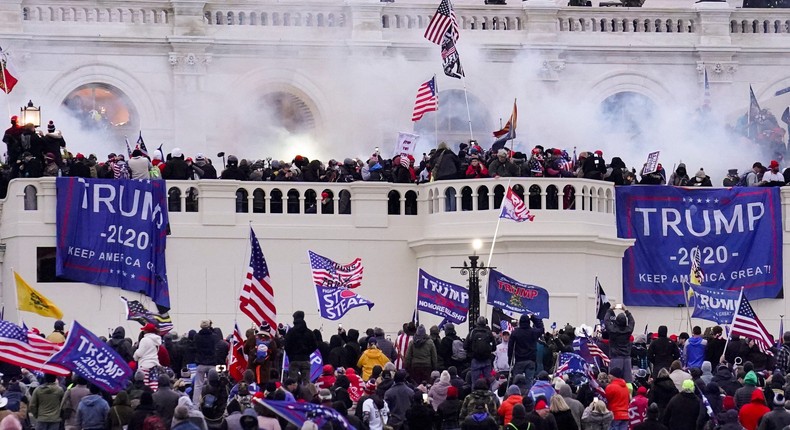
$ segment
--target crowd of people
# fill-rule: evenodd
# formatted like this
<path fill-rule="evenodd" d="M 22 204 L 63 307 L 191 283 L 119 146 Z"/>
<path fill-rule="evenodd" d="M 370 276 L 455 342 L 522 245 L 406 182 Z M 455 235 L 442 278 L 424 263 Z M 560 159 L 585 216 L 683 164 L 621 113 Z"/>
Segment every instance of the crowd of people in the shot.
<path fill-rule="evenodd" d="M 785 377 L 790 369 L 790 332 L 783 333 L 784 344 L 772 347 L 772 355 L 763 353 L 754 342 L 734 335 L 727 341 L 720 326 L 692 328 L 691 333 L 669 334 L 667 326 L 659 326 L 656 333 L 634 333 L 635 318 L 622 304 L 608 310 L 598 331 L 585 325 L 546 332 L 542 320 L 533 315 L 522 315 L 516 323 L 491 327 L 485 317 L 478 318 L 466 338 L 460 338 L 453 323 L 428 328 L 410 321 L 392 338 L 377 326 L 363 331 L 339 327 L 326 343 L 320 330 L 310 330 L 301 311 L 294 312 L 292 325 L 268 326 L 247 329 L 243 344 L 236 345 L 207 319 L 181 338 L 172 332 L 161 335 L 153 324 L 143 326 L 135 342 L 121 326 L 105 341 L 137 371 L 127 388 L 113 397 L 79 376 L 64 378 L 1 362 L 2 384 L 0 388 L 0 429 L 5 430 L 100 430 L 213 430 L 293 429 L 297 427 L 265 406 L 271 400 L 313 403 L 339 412 L 356 430 L 567 430 L 736 429 L 759 430 L 790 428 L 790 400 L 785 400 L 790 385 Z M 588 367 L 572 369 L 561 358 L 564 353 L 575 353 L 589 361 Z M 236 380 L 232 374 L 236 346 L 249 363 Z M 319 377 L 311 376 L 311 357 L 317 349 L 324 359 Z M 63 321 L 57 321 L 48 339 L 60 343 L 66 338 Z M 318 426 L 308 419 L 301 428 L 317 430 Z M 338 429 L 347 428 L 335 421 L 323 425 Z"/>
<path fill-rule="evenodd" d="M 18 177 L 66 176 L 113 179 L 173 179 L 177 180 L 220 179 L 256 181 L 350 182 L 357 181 L 387 181 L 397 183 L 420 183 L 438 180 L 510 177 L 573 177 L 609 181 L 617 185 L 640 184 L 709 187 L 714 185 L 702 167 L 695 171 L 681 163 L 669 174 L 660 163 L 648 169 L 644 166 L 628 168 L 620 157 L 613 157 L 607 162 L 601 150 L 577 152 L 536 145 L 528 155 L 501 147 L 485 150 L 474 140 L 459 144 L 456 152 L 444 141 L 417 161 L 412 155 L 385 158 L 376 150 L 368 159 L 348 158 L 323 162 L 297 154 L 292 160 L 248 159 L 230 155 L 225 160 L 224 153 L 217 154 L 223 159 L 224 166 L 217 170 L 212 159 L 199 151 L 189 158 L 179 147 L 164 155 L 162 150 L 149 151 L 144 147 L 129 148 L 129 155 L 109 153 L 104 161 L 93 154 L 71 153 L 62 134 L 50 120 L 45 133 L 32 124 L 20 125 L 15 115 L 3 137 L 7 150 L 2 179 L 7 187 L 8 180 Z M 722 186 L 779 186 L 790 182 L 790 167 L 781 172 L 779 162 L 772 159 L 766 168 L 761 162 L 755 162 L 751 169 L 739 174 L 737 169 L 729 169 Z"/>

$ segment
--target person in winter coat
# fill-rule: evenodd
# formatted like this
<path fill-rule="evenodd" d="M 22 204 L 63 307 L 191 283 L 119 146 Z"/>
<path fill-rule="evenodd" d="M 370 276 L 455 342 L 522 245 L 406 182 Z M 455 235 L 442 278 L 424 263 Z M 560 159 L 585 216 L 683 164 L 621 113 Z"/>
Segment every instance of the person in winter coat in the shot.
<path fill-rule="evenodd" d="M 701 167 L 697 172 L 693 178 L 689 181 L 688 186 L 699 187 L 712 187 L 712 183 L 710 178 Z"/>
<path fill-rule="evenodd" d="M 195 352 L 195 360 L 197 365 L 197 369 L 194 382 L 192 399 L 194 404 L 199 404 L 202 398 L 202 393 L 203 387 L 206 383 L 208 372 L 214 368 L 218 364 L 216 358 L 216 348 L 219 340 L 212 328 L 212 322 L 209 320 L 203 320 L 200 324 L 200 329 L 194 338 Z"/>
<path fill-rule="evenodd" d="M 175 407 L 178 405 L 178 401 L 182 394 L 172 389 L 170 377 L 165 373 L 158 376 L 158 389 L 153 395 L 154 404 L 159 415 L 168 426 L 172 420 Z"/>
<path fill-rule="evenodd" d="M 437 420 L 440 430 L 456 430 L 460 429 L 460 422 L 459 418 L 462 405 L 460 400 L 458 398 L 458 389 L 451 385 L 447 390 L 447 397 L 445 401 L 440 404 L 436 411 Z"/>
<path fill-rule="evenodd" d="M 514 364 L 511 373 L 513 375 L 525 374 L 527 387 L 531 387 L 533 383 L 536 369 L 538 339 L 542 336 L 545 330 L 542 319 L 535 315 L 520 315 L 518 327 L 514 329 L 508 341 L 508 361 Z"/>
<path fill-rule="evenodd" d="M 437 180 L 458 179 L 461 168 L 461 162 L 457 155 L 451 150 L 450 150 L 446 142 L 440 142 L 437 147 L 437 149 L 429 161 L 429 165 L 432 166 L 431 173 L 433 180 Z"/>
<path fill-rule="evenodd" d="M 504 425 L 506 425 L 512 421 L 512 414 L 514 406 L 522 403 L 523 398 L 519 387 L 515 385 L 512 385 L 507 388 L 506 395 L 502 403 L 499 407 L 497 412 L 499 416 L 503 418 Z"/>
<path fill-rule="evenodd" d="M 439 380 L 432 385 L 428 393 L 428 399 L 435 412 L 437 411 L 440 405 L 445 401 L 446 401 L 448 390 L 452 385 L 449 371 L 445 370 L 440 373 Z"/>
<path fill-rule="evenodd" d="M 460 420 L 465 420 L 467 416 L 481 411 L 485 412 L 493 418 L 496 414 L 498 409 L 497 406 L 497 401 L 493 394 L 489 389 L 485 379 L 482 378 L 474 381 L 474 390 L 464 399 L 459 416 Z"/>
<path fill-rule="evenodd" d="M 409 345 L 406 353 L 405 362 L 405 367 L 415 382 L 420 383 L 424 381 L 431 382 L 430 377 L 431 371 L 438 368 L 437 352 L 434 343 L 428 336 L 424 326 L 420 324 L 412 341 Z"/>
<path fill-rule="evenodd" d="M 556 395 L 551 397 L 550 406 L 550 411 L 556 421 L 558 429 L 567 430 L 579 430 L 572 413 L 569 407 L 562 396 Z"/>
<path fill-rule="evenodd" d="M 718 416 L 723 410 L 723 398 L 720 387 L 714 382 L 709 382 L 702 391 L 712 409 L 714 416 Z M 707 428 L 706 425 L 713 426 L 704 403 L 701 407 L 697 420 L 697 429 L 703 429 Z"/>
<path fill-rule="evenodd" d="M 668 182 L 668 185 L 675 186 L 688 186 L 690 179 L 687 172 L 685 163 L 679 163 L 679 164 L 675 171 L 671 175 Z"/>
<path fill-rule="evenodd" d="M 142 371 L 146 378 L 147 383 L 150 376 L 150 370 L 160 365 L 159 360 L 159 348 L 162 343 L 162 339 L 157 333 L 156 327 L 152 324 L 148 322 L 141 330 L 144 334 L 142 338 L 139 342 L 137 350 L 133 353 L 133 359 L 138 362 L 137 369 Z"/>
<path fill-rule="evenodd" d="M 481 404 L 477 404 L 474 410 L 464 418 L 461 424 L 461 430 L 498 430 L 499 428 L 496 422 L 490 414 L 486 410 L 484 405 Z"/>
<path fill-rule="evenodd" d="M 411 408 L 406 413 L 406 427 L 410 430 L 433 430 L 434 420 L 434 410 L 427 404 L 423 400 L 421 391 L 414 394 Z"/>
<path fill-rule="evenodd" d="M 632 430 L 669 430 L 666 426 L 659 422 L 659 407 L 654 403 L 648 407 L 645 421 L 632 427 Z"/>
<path fill-rule="evenodd" d="M 186 162 L 184 155 L 180 148 L 174 148 L 171 154 L 171 158 L 166 163 L 162 173 L 162 178 L 169 180 L 185 180 L 190 179 L 189 167 Z"/>
<path fill-rule="evenodd" d="M 505 430 L 535 430 L 535 426 L 527 420 L 527 414 L 526 409 L 523 404 L 519 404 L 514 406 L 513 410 L 512 419 L 510 423 L 505 426 Z"/>
<path fill-rule="evenodd" d="M 461 342 L 460 345 L 463 345 L 463 340 L 456 334 L 455 325 L 451 323 L 446 323 L 443 329 L 446 335 L 442 339 L 437 353 L 447 368 L 454 366 L 458 369 L 462 370 L 466 368 L 465 361 L 467 360 L 458 360 L 457 355 L 454 359 L 453 352 L 453 342 L 457 341 Z"/>
<path fill-rule="evenodd" d="M 774 406 L 772 410 L 763 416 L 758 427 L 758 430 L 781 430 L 790 425 L 790 412 L 786 408 L 786 404 L 784 394 L 778 391 L 774 396 L 773 402 Z"/>
<path fill-rule="evenodd" d="M 29 410 L 31 415 L 36 421 L 38 430 L 59 430 L 61 422 L 61 406 L 64 395 L 64 391 L 57 383 L 56 376 L 51 374 L 44 374 L 44 383 L 38 386 L 33 392 L 31 397 Z"/>
<path fill-rule="evenodd" d="M 476 154 L 470 157 L 470 163 L 466 170 L 465 175 L 467 179 L 471 179 L 488 178 L 489 174 L 488 170 L 485 165 L 481 163 L 479 158 Z"/>
<path fill-rule="evenodd" d="M 663 413 L 662 418 L 663 424 L 672 429 L 683 430 L 695 430 L 700 406 L 700 400 L 694 393 L 694 382 L 689 379 L 682 382 L 682 391 L 674 396 L 667 405 Z"/>
<path fill-rule="evenodd" d="M 633 332 L 635 326 L 635 322 L 631 313 L 626 309 L 625 305 L 621 305 L 623 312 L 616 316 L 612 308 L 608 309 L 604 318 L 604 324 L 609 335 L 609 346 L 610 344 L 609 356 L 611 361 L 609 365 L 610 373 L 612 369 L 618 368 L 622 370 L 624 380 L 629 383 L 633 381 L 631 373 L 631 343 L 630 338 Z M 614 410 L 616 421 L 617 419 L 617 414 Z"/>
<path fill-rule="evenodd" d="M 684 346 L 685 368 L 701 368 L 703 362 L 705 358 L 705 349 L 707 344 L 706 340 L 702 338 L 702 332 L 701 327 L 695 326 L 692 330 L 692 337 L 688 340 Z"/>
<path fill-rule="evenodd" d="M 296 311 L 293 315 L 293 327 L 285 334 L 285 352 L 289 360 L 289 375 L 293 378 L 297 378 L 300 384 L 308 380 L 310 373 L 310 355 L 317 349 L 318 344 L 314 334 L 307 326 L 304 320 L 304 311 Z"/>
<path fill-rule="evenodd" d="M 128 394 L 124 391 L 120 391 L 116 396 L 113 402 L 113 404 L 108 413 L 105 428 L 109 430 L 121 430 L 130 423 L 133 412 L 133 410 L 130 405 Z"/>
<path fill-rule="evenodd" d="M 738 419 L 739 423 L 747 430 L 757 430 L 761 418 L 771 411 L 766 405 L 765 398 L 762 390 L 758 388 L 751 393 L 751 401 L 739 409 Z"/>
<path fill-rule="evenodd" d="M 734 395 L 734 397 L 736 408 L 740 410 L 744 406 L 753 400 L 752 393 L 760 389 L 758 387 L 757 389 L 758 381 L 757 375 L 752 371 L 748 371 L 744 378 L 743 387 L 737 389 Z"/>
<path fill-rule="evenodd" d="M 741 387 L 738 381 L 734 377 L 730 368 L 725 364 L 721 364 L 716 368 L 716 372 L 711 380 L 713 382 L 717 383 L 727 396 L 734 396 L 737 390 Z"/>
<path fill-rule="evenodd" d="M 528 391 L 528 396 L 536 403 L 541 398 L 546 401 L 547 406 L 550 403 L 551 398 L 557 393 L 550 382 L 550 377 L 546 371 L 543 371 L 538 374 L 536 379 Z"/>
<path fill-rule="evenodd" d="M 128 363 L 134 361 L 132 344 L 131 339 L 126 338 L 125 333 L 125 328 L 121 326 L 116 327 L 107 343 L 114 350 Z"/>
<path fill-rule="evenodd" d="M 493 368 L 493 353 L 496 347 L 496 340 L 491 330 L 487 325 L 486 317 L 480 316 L 477 320 L 473 329 L 471 330 L 464 343 L 464 348 L 471 357 L 471 381 L 477 381 L 481 376 L 485 378 L 489 376 Z"/>
<path fill-rule="evenodd" d="M 656 403 L 659 409 L 662 414 L 669 402 L 678 392 L 678 391 L 670 377 L 667 368 L 663 368 L 659 371 L 658 375 L 654 381 L 652 389 L 649 392 L 648 398 L 650 403 Z"/>
<path fill-rule="evenodd" d="M 585 410 L 582 416 L 582 430 L 609 430 L 613 420 L 613 416 L 612 412 L 608 410 L 604 402 L 595 398 Z"/>
<path fill-rule="evenodd" d="M 581 402 L 572 396 L 572 391 L 570 385 L 566 384 L 560 384 L 558 388 L 557 387 L 558 394 L 562 396 L 569 407 L 577 424 L 577 426 L 580 430 L 582 427 L 581 422 L 581 418 L 584 412 L 585 408 Z"/>
<path fill-rule="evenodd" d="M 363 414 L 363 421 L 369 430 L 383 430 L 384 425 L 388 424 L 389 416 L 389 406 L 378 395 L 372 394 L 369 398 L 365 400 L 362 406 Z"/>
<path fill-rule="evenodd" d="M 677 346 L 671 342 L 667 335 L 668 330 L 666 326 L 659 326 L 658 331 L 658 338 L 653 340 L 648 347 L 648 361 L 653 365 L 653 378 L 657 377 L 659 372 L 662 368 L 669 369 L 672 362 L 680 357 L 680 352 Z M 661 408 L 660 403 L 658 408 Z"/>
<path fill-rule="evenodd" d="M 628 410 L 629 418 L 629 426 L 632 427 L 645 421 L 647 417 L 647 411 L 649 403 L 647 397 L 647 388 L 641 385 L 637 390 L 636 396 L 630 401 Z"/>
<path fill-rule="evenodd" d="M 498 150 L 495 158 L 488 164 L 488 172 L 489 176 L 494 178 L 505 177 L 519 177 L 519 171 L 518 167 L 509 156 L 509 151 L 503 148 Z"/>
<path fill-rule="evenodd" d="M 156 410 L 153 401 L 152 394 L 146 391 L 141 394 L 140 398 L 140 402 L 136 409 L 135 409 L 129 422 L 127 430 L 143 430 L 143 424 L 146 418 L 156 414 Z"/>
<path fill-rule="evenodd" d="M 700 377 L 704 384 L 708 384 L 712 381 L 714 376 L 712 372 L 712 366 L 711 362 L 707 361 L 703 361 L 701 368 L 702 374 Z"/>
<path fill-rule="evenodd" d="M 611 368 L 609 372 L 612 378 L 610 383 L 605 389 L 607 401 L 607 405 L 609 409 L 613 414 L 613 418 L 612 429 L 626 429 L 628 425 L 629 415 L 628 413 L 630 393 L 623 376 L 623 371 L 620 367 Z"/>
<path fill-rule="evenodd" d="M 670 377 L 678 390 L 681 391 L 683 382 L 686 380 L 692 380 L 692 375 L 684 370 L 680 360 L 676 360 L 671 363 L 670 369 Z"/>
<path fill-rule="evenodd" d="M 370 337 L 368 340 L 368 347 L 361 355 L 357 363 L 358 368 L 362 369 L 362 380 L 366 381 L 370 379 L 372 373 L 373 367 L 378 366 L 384 367 L 390 361 L 378 347 L 378 341 L 376 337 Z"/>
<path fill-rule="evenodd" d="M 94 384 L 89 385 L 90 394 L 82 398 L 77 408 L 77 421 L 81 430 L 104 430 L 107 417 L 110 408 L 108 404 L 103 398 L 100 393 L 100 389 Z"/>

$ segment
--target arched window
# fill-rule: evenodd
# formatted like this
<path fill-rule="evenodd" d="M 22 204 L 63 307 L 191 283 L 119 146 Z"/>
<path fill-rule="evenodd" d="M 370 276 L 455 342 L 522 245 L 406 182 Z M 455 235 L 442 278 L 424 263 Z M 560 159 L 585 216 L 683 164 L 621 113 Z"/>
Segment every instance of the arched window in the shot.
<path fill-rule="evenodd" d="M 273 189 L 270 194 L 271 198 L 270 201 L 270 213 L 283 213 L 283 204 L 282 200 L 283 196 L 282 191 L 278 189 Z"/>
<path fill-rule="evenodd" d="M 455 212 L 457 209 L 456 195 L 456 191 L 454 187 L 449 187 L 445 189 L 445 212 Z"/>
<path fill-rule="evenodd" d="M 181 212 L 181 190 L 176 187 L 171 187 L 168 192 L 168 212 Z"/>
<path fill-rule="evenodd" d="M 650 124 L 654 124 L 654 113 L 658 111 L 655 103 L 648 97 L 639 93 L 627 91 L 617 93 L 607 98 L 601 103 L 599 115 L 601 121 L 605 126 L 607 131 L 614 133 L 620 133 L 634 136 L 637 141 L 648 137 L 648 128 Z"/>
<path fill-rule="evenodd" d="M 477 189 L 478 195 L 478 210 L 489 210 L 489 192 L 487 186 L 482 186 Z"/>
<path fill-rule="evenodd" d="M 563 208 L 567 210 L 576 210 L 575 203 L 575 188 L 571 185 L 566 185 L 563 190 Z"/>
<path fill-rule="evenodd" d="M 262 119 L 273 128 L 279 128 L 284 129 L 292 134 L 312 133 L 315 128 L 315 118 L 313 113 L 305 101 L 293 94 L 281 91 L 264 94 L 259 101 L 258 107 L 262 112 L 266 112 L 267 117 Z"/>
<path fill-rule="evenodd" d="M 496 185 L 494 189 L 494 208 L 496 209 L 500 209 L 502 201 L 504 198 L 505 193 L 505 189 L 504 186 L 500 185 Z"/>
<path fill-rule="evenodd" d="M 416 192 L 410 190 L 405 193 L 405 215 L 418 215 L 417 197 L 418 197 Z"/>
<path fill-rule="evenodd" d="M 238 188 L 236 192 L 236 213 L 245 213 L 249 212 L 248 191 L 242 188 Z"/>
<path fill-rule="evenodd" d="M 438 140 L 448 142 L 465 142 L 469 140 L 469 119 L 464 91 L 452 89 L 439 92 L 439 111 L 426 113 L 421 121 L 415 122 L 415 132 L 422 135 L 433 136 L 435 132 L 434 116 L 438 114 Z M 489 134 L 490 130 L 497 129 L 491 121 L 492 117 L 485 105 L 474 94 L 468 94 L 469 112 L 471 116 L 472 127 L 474 134 L 480 136 Z"/>
<path fill-rule="evenodd" d="M 307 189 L 304 194 L 305 199 L 304 204 L 304 213 L 309 213 L 314 214 L 318 213 L 318 205 L 316 192 L 312 189 Z"/>
<path fill-rule="evenodd" d="M 295 189 L 289 189 L 287 196 L 287 212 L 290 214 L 296 214 L 300 213 L 299 206 L 299 201 L 300 193 Z"/>
<path fill-rule="evenodd" d="M 343 190 L 339 192 L 339 214 L 351 214 L 352 211 L 351 206 L 351 193 L 347 190 Z"/>
<path fill-rule="evenodd" d="M 27 185 L 24 189 L 24 210 L 29 211 L 33 211 L 37 210 L 37 190 L 35 186 L 31 185 Z"/>
<path fill-rule="evenodd" d="M 558 188 L 554 185 L 549 185 L 546 189 L 547 197 L 546 204 L 546 208 L 551 210 L 555 210 L 559 208 Z"/>
<path fill-rule="evenodd" d="M 529 193 L 528 204 L 529 209 L 542 209 L 541 196 L 542 191 L 540 186 L 536 185 L 532 185 L 529 189 Z"/>
<path fill-rule="evenodd" d="M 388 215 L 400 215 L 400 194 L 398 191 L 392 190 L 388 194 Z"/>
<path fill-rule="evenodd" d="M 473 206 L 472 191 L 471 187 L 466 186 L 461 189 L 461 199 L 462 211 L 469 211 L 473 210 Z"/>
<path fill-rule="evenodd" d="M 199 212 L 198 199 L 198 189 L 194 187 L 191 187 L 187 189 L 185 205 L 186 212 Z"/>
<path fill-rule="evenodd" d="M 265 192 L 261 189 L 255 189 L 253 192 L 253 213 L 265 213 Z"/>
<path fill-rule="evenodd" d="M 320 213 L 325 214 L 334 214 L 334 195 L 333 191 L 329 189 L 322 190 L 322 200 Z M 326 195 L 326 199 L 324 199 L 324 195 Z"/>
<path fill-rule="evenodd" d="M 120 138 L 136 132 L 139 128 L 139 118 L 136 109 L 127 96 L 119 89 L 111 85 L 102 83 L 92 83 L 81 86 L 74 90 L 63 100 L 62 105 L 77 121 L 83 130 L 99 132 L 108 132 Z"/>

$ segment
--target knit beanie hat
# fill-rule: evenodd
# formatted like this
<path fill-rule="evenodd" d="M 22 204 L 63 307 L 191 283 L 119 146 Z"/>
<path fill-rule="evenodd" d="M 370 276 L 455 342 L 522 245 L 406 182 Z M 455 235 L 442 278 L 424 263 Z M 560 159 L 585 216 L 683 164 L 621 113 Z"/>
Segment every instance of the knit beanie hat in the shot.
<path fill-rule="evenodd" d="M 695 387 L 694 383 L 691 379 L 687 379 L 682 382 L 682 391 L 693 392 Z"/>
<path fill-rule="evenodd" d="M 516 385 L 510 385 L 507 389 L 506 394 L 509 395 L 520 395 L 521 393 L 520 388 Z"/>
<path fill-rule="evenodd" d="M 51 119 L 48 123 L 47 129 L 49 133 L 54 133 L 56 129 L 53 121 Z"/>
<path fill-rule="evenodd" d="M 746 385 L 757 386 L 758 380 L 756 375 L 754 371 L 749 371 L 744 378 L 744 384 Z"/>

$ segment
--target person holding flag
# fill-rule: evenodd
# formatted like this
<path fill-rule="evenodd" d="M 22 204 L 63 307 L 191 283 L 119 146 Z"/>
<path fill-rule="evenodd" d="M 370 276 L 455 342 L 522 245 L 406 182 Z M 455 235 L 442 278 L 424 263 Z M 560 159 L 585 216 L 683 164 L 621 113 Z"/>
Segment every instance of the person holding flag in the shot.
<path fill-rule="evenodd" d="M 633 316 L 626 308 L 624 304 L 619 304 L 614 308 L 623 311 L 615 317 L 614 310 L 612 309 L 607 310 L 604 321 L 609 337 L 610 348 L 609 353 L 610 363 L 609 368 L 610 374 L 616 369 L 622 369 L 622 378 L 628 383 L 633 382 L 631 367 L 631 342 L 630 338 L 635 327 L 635 322 Z"/>
<path fill-rule="evenodd" d="M 544 334 L 545 330 L 543 322 L 537 315 L 525 314 L 520 317 L 518 327 L 513 330 L 508 343 L 508 362 L 513 364 L 512 366 L 511 377 L 522 374 L 526 376 L 526 386 L 528 390 L 534 382 L 537 357 L 537 346 L 538 338 Z"/>

